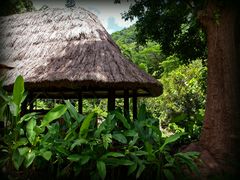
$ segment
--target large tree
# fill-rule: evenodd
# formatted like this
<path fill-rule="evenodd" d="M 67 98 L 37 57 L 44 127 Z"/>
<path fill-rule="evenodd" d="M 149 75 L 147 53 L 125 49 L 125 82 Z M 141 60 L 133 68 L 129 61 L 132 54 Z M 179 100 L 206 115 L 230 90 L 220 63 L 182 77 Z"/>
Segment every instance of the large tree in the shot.
<path fill-rule="evenodd" d="M 138 41 L 143 42 L 148 39 L 156 40 L 161 43 L 165 52 L 176 53 L 182 55 L 182 58 L 192 58 L 204 56 L 204 40 L 198 25 L 199 22 L 207 34 L 208 59 L 207 64 L 208 69 L 207 92 L 207 98 L 205 118 L 200 140 L 198 146 L 191 146 L 191 150 L 197 150 L 201 151 L 201 157 L 212 174 L 222 172 L 229 173 L 232 175 L 238 175 L 240 167 L 240 107 L 240 84 L 239 80 L 240 74 L 240 14 L 238 10 L 240 6 L 232 0 L 207 0 L 203 1 L 181 0 L 138 0 L 130 8 L 124 17 L 127 19 L 137 17 Z"/>
<path fill-rule="evenodd" d="M 195 6 L 185 2 L 173 0 L 164 1 L 162 0 L 143 0 L 139 1 L 136 1 L 136 3 L 130 7 L 130 9 L 124 16 L 125 19 L 132 19 L 137 16 L 136 28 L 138 32 L 137 35 L 137 39 L 138 43 L 143 44 L 149 39 L 160 43 L 164 54 L 167 55 L 177 54 L 184 62 L 188 61 L 188 59 L 205 58 L 206 56 L 206 39 L 205 34 L 200 27 L 200 23 L 198 22 L 195 10 Z"/>
<path fill-rule="evenodd" d="M 240 75 L 240 22 L 239 5 L 229 2 L 209 1 L 205 10 L 199 12 L 199 17 L 201 22 L 206 29 L 208 37 L 208 67 L 207 100 L 204 125 L 202 131 L 200 143 L 216 160 L 219 166 L 223 168 L 228 172 L 233 171 L 237 171 L 234 173 L 239 173 L 240 151 L 240 80 L 239 82 Z"/>

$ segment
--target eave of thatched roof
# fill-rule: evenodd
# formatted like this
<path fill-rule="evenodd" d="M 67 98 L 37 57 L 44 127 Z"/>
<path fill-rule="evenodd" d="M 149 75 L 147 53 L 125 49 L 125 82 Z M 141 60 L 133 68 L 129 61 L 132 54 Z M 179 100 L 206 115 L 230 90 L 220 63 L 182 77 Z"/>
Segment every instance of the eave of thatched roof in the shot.
<path fill-rule="evenodd" d="M 121 53 L 117 45 L 113 42 L 111 38 L 99 21 L 96 16 L 82 8 L 74 8 L 72 9 L 67 8 L 63 9 L 49 9 L 42 11 L 20 14 L 4 17 L 0 17 L 0 56 L 1 64 L 10 65 L 15 69 L 9 69 L 5 74 L 6 78 L 5 87 L 11 87 L 15 79 L 18 75 L 22 75 L 26 83 L 26 87 L 29 91 L 36 92 L 50 91 L 54 92 L 75 91 L 95 91 L 99 89 L 105 91 L 109 89 L 123 90 L 126 89 L 138 90 L 139 95 L 148 96 L 159 96 L 162 92 L 162 86 L 158 81 L 140 69 L 134 64 L 126 59 Z"/>

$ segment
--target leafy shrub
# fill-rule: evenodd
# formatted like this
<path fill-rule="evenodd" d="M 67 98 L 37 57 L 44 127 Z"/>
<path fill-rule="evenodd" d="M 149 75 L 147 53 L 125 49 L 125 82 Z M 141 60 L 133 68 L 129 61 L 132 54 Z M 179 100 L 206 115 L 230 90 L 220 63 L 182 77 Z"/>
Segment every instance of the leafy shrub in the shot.
<path fill-rule="evenodd" d="M 188 134 L 187 142 L 198 139 L 202 123 L 205 106 L 206 82 L 206 72 L 207 72 L 205 64 L 202 60 L 192 60 L 184 58 L 180 54 L 168 55 L 164 54 L 162 46 L 155 42 L 147 40 L 145 46 L 137 44 L 135 26 L 129 28 L 112 34 L 112 36 L 121 49 L 123 54 L 144 70 L 160 80 L 163 84 L 164 93 L 160 97 L 151 99 L 143 99 L 142 101 L 146 103 L 150 114 L 155 118 L 159 119 L 161 123 L 161 127 L 167 132 L 163 134 L 168 134 L 172 132 L 187 132 Z M 182 24 L 180 36 L 176 36 L 175 46 L 180 44 L 190 28 L 189 24 Z M 201 40 L 204 37 L 201 31 L 199 31 Z M 191 49 L 186 52 L 192 56 L 192 53 Z M 179 46 L 182 50 L 183 47 Z M 203 51 L 200 52 L 204 54 Z"/>
<path fill-rule="evenodd" d="M 181 170 L 183 166 L 197 174 L 198 170 L 193 160 L 197 158 L 198 153 L 194 152 L 182 153 L 173 153 L 170 147 L 185 134 L 183 133 L 178 133 L 163 139 L 159 126 L 158 120 L 147 117 L 146 109 L 143 104 L 140 108 L 137 121 L 131 121 L 125 118 L 119 111 L 115 111 L 107 115 L 103 122 L 97 124 L 96 119 L 97 113 L 93 111 L 85 116 L 78 113 L 73 105 L 68 101 L 53 108 L 45 115 L 41 118 L 37 113 L 31 113 L 20 117 L 21 105 L 25 97 L 23 82 L 22 77 L 18 77 L 14 86 L 13 95 L 9 96 L 2 88 L 1 91 L 1 108 L 2 114 L 0 118 L 7 121 L 9 120 L 5 113 L 10 109 L 11 122 L 7 122 L 4 135 L 1 140 L 1 166 L 8 173 L 15 172 L 15 176 L 18 172 L 24 171 L 22 178 L 31 177 L 40 173 L 50 175 L 54 178 L 80 177 L 102 179 L 114 177 L 116 179 L 116 175 L 127 170 L 128 173 L 121 173 L 127 177 L 144 178 L 154 177 L 158 179 L 163 178 L 171 179 L 175 176 L 183 176 Z M 17 171 L 13 171 L 13 166 Z"/>
<path fill-rule="evenodd" d="M 162 82 L 164 91 L 162 95 L 158 98 L 146 99 L 146 102 L 148 106 L 148 110 L 153 114 L 153 117 L 158 118 L 161 122 L 161 126 L 170 130 L 174 132 L 187 132 L 190 139 L 198 139 L 200 132 L 201 127 L 204 113 L 205 99 L 205 87 L 206 67 L 203 66 L 201 60 L 196 60 L 188 65 L 181 65 L 177 63 L 179 59 L 174 59 L 174 55 L 162 64 L 165 70 L 160 81 Z"/>
<path fill-rule="evenodd" d="M 126 58 L 127 58 L 136 64 L 142 69 L 147 72 L 151 74 L 155 77 L 159 78 L 163 70 L 159 64 L 161 62 L 166 58 L 162 52 L 161 47 L 162 46 L 157 43 L 152 41 L 148 41 L 145 45 L 141 45 L 137 44 L 136 40 L 136 36 L 135 27 L 134 25 L 128 28 L 112 34 L 112 37 L 121 49 L 122 52 Z"/>

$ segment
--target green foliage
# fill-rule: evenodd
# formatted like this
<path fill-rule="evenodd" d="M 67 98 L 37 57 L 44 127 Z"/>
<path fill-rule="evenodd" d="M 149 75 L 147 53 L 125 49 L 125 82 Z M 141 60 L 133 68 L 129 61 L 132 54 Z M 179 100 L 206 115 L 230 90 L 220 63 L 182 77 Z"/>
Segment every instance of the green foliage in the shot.
<path fill-rule="evenodd" d="M 206 39 L 205 35 L 202 30 L 196 16 L 197 12 L 196 11 L 203 3 L 203 1 L 195 1 L 188 3 L 184 1 L 176 1 L 172 0 L 164 1 L 154 0 L 150 1 L 146 0 L 139 0 L 133 4 L 130 8 L 128 12 L 123 15 L 123 18 L 130 19 L 137 18 L 136 27 L 137 32 L 136 37 L 137 41 L 141 44 L 145 44 L 148 40 L 152 40 L 157 42 L 161 44 L 163 52 L 168 56 L 173 54 L 177 54 L 181 59 L 179 60 L 186 62 L 190 59 L 202 58 L 206 58 Z"/>
<path fill-rule="evenodd" d="M 101 179 L 105 179 L 106 175 L 106 164 L 102 161 L 97 161 L 97 167 L 99 174 L 101 178 Z"/>
<path fill-rule="evenodd" d="M 21 102 L 23 102 L 25 98 L 24 93 L 24 82 L 23 77 L 19 76 L 16 80 L 14 84 L 12 100 L 12 105 L 15 107 L 10 109 L 12 110 L 14 116 L 16 116 L 20 113 L 21 107 Z M 11 105 L 10 107 L 12 107 Z"/>
<path fill-rule="evenodd" d="M 93 119 L 94 115 L 94 113 L 89 113 L 91 114 L 88 114 L 86 118 L 84 120 L 80 128 L 80 133 L 79 134 L 80 136 L 79 137 L 87 138 L 85 137 L 87 136 L 90 124 L 90 123 Z"/>
<path fill-rule="evenodd" d="M 136 35 L 135 30 L 136 32 L 136 27 L 133 25 L 128 28 L 124 29 L 120 31 L 115 32 L 111 35 L 114 40 L 120 42 L 124 44 L 131 44 L 136 42 Z"/>
<path fill-rule="evenodd" d="M 31 11 L 35 10 L 34 9 L 33 4 L 31 0 L 9 0 L 5 1 L 1 1 L 0 4 L 0 16 L 4 16 L 13 14 L 26 12 Z"/>
<path fill-rule="evenodd" d="M 188 132 L 188 139 L 196 140 L 199 136 L 203 118 L 205 106 L 206 82 L 206 75 L 207 69 L 204 61 L 198 60 L 194 60 L 190 63 L 186 63 L 182 56 L 177 53 L 172 55 L 166 56 L 163 53 L 162 46 L 156 43 L 150 41 L 146 41 L 146 45 L 144 46 L 137 45 L 136 34 L 134 31 L 137 27 L 133 26 L 127 29 L 111 34 L 113 38 L 120 47 L 125 55 L 141 68 L 160 80 L 163 85 L 164 93 L 160 97 L 151 99 L 142 99 L 146 104 L 148 108 L 148 113 L 155 118 L 159 119 L 161 123 L 161 126 L 164 130 L 164 135 L 173 132 Z M 181 33 L 185 35 L 188 31 L 190 27 L 189 23 L 181 24 Z M 136 38 L 127 43 L 123 40 L 130 39 L 130 37 Z M 194 50 L 189 50 L 189 53 L 193 53 Z"/>
<path fill-rule="evenodd" d="M 164 72 L 162 78 L 160 79 L 162 83 L 164 88 L 164 93 L 158 98 L 146 99 L 148 110 L 152 113 L 153 117 L 158 118 L 161 122 L 161 126 L 166 129 L 167 125 L 170 131 L 182 132 L 186 131 L 191 139 L 198 139 L 203 120 L 205 101 L 205 90 L 206 86 L 205 82 L 206 72 L 206 67 L 203 66 L 201 60 L 196 60 L 188 65 L 178 65 L 177 60 L 170 56 L 168 61 L 164 61 L 162 64 L 164 68 Z"/>
<path fill-rule="evenodd" d="M 130 60 L 139 66 L 140 68 L 156 77 L 160 77 L 161 72 L 162 74 L 162 68 L 157 65 L 165 59 L 165 57 L 163 53 L 162 54 L 161 46 L 157 43 L 149 41 L 143 46 L 138 45 L 136 41 L 136 36 L 135 27 L 134 25 L 129 28 L 116 32 L 112 34 L 112 37 L 119 46 L 121 49 L 123 54 Z"/>
<path fill-rule="evenodd" d="M 171 136 L 167 137 L 164 143 L 160 148 L 160 151 L 164 150 L 164 149 L 166 145 L 176 141 L 177 140 L 185 133 L 177 133 L 179 134 L 175 134 Z"/>
<path fill-rule="evenodd" d="M 40 127 L 44 127 L 48 125 L 54 120 L 58 119 L 59 118 L 65 113 L 67 109 L 65 105 L 59 105 L 55 107 L 47 113 L 44 117 Z"/>
<path fill-rule="evenodd" d="M 166 138 L 162 137 L 162 134 L 159 128 L 158 120 L 148 117 L 144 105 L 140 107 L 139 116 L 138 120 L 134 121 L 127 120 L 119 111 L 114 111 L 108 114 L 106 118 L 100 124 L 96 124 L 96 113 L 93 112 L 85 116 L 78 114 L 73 106 L 69 101 L 65 101 L 65 104 L 59 105 L 55 107 L 46 114 L 42 118 L 35 113 L 27 114 L 24 117 L 16 116 L 14 126 L 10 126 L 11 122 L 5 128 L 9 130 L 3 135 L 3 144 L 1 144 L 1 165 L 6 167 L 11 173 L 13 171 L 12 166 L 17 170 L 34 173 L 44 169 L 44 167 L 51 167 L 46 170 L 53 178 L 80 177 L 104 179 L 109 177 L 117 172 L 122 171 L 123 166 L 128 169 L 128 175 L 124 173 L 125 177 L 136 178 L 145 178 L 149 177 L 149 173 L 158 179 L 163 177 L 167 178 L 172 177 L 181 176 L 182 172 L 178 171 L 185 165 L 192 173 L 199 173 L 193 160 L 198 157 L 198 153 L 173 153 L 170 147 L 180 139 L 184 134 L 176 134 Z M 63 117 L 64 123 L 59 122 Z M 3 99 L 10 100 L 13 98 L 5 98 Z"/>

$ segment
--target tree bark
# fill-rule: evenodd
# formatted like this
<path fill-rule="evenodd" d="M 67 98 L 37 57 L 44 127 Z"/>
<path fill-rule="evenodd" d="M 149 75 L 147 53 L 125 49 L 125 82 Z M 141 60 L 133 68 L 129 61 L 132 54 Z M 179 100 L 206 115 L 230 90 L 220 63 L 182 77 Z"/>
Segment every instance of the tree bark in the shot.
<path fill-rule="evenodd" d="M 200 20 L 207 30 L 208 42 L 208 69 L 207 92 L 207 97 L 205 118 L 200 139 L 200 145 L 209 152 L 218 164 L 221 169 L 228 173 L 235 175 L 239 174 L 240 164 L 240 147 L 239 149 L 240 141 L 240 84 L 239 86 L 240 70 L 240 16 L 238 10 L 238 6 L 227 2 L 224 5 L 218 1 L 209 0 L 206 11 L 201 12 Z"/>

